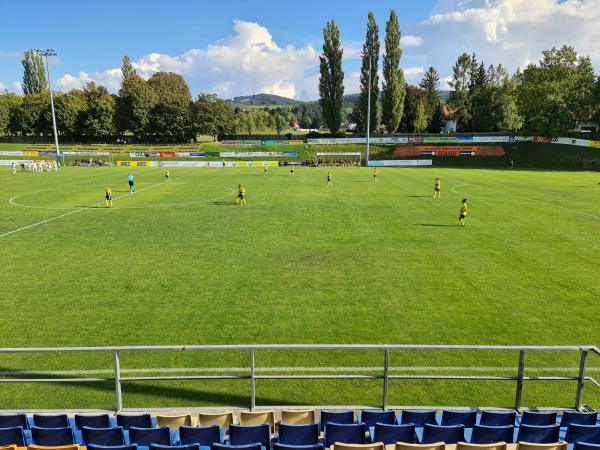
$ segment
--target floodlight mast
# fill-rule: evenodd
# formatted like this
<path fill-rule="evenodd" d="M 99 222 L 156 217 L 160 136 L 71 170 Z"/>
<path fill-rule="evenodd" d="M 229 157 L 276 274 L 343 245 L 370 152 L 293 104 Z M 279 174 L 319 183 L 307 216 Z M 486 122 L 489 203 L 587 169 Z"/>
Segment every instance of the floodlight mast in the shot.
<path fill-rule="evenodd" d="M 45 57 L 47 78 L 50 93 L 51 111 L 53 125 L 53 129 L 56 152 L 56 157 L 57 167 L 60 167 L 60 151 L 59 147 L 57 130 L 55 112 L 53 98 L 53 91 L 52 93 L 50 74 L 48 62 L 48 56 L 57 56 L 57 52 L 51 48 L 46 49 L 35 49 L 35 52 L 40 56 Z"/>
<path fill-rule="evenodd" d="M 369 63 L 368 86 L 368 92 L 367 115 L 366 139 L 366 154 L 365 160 L 367 167 L 369 163 L 369 153 L 370 135 L 371 103 L 371 81 L 372 61 L 372 57 L 370 54 L 369 59 Z"/>

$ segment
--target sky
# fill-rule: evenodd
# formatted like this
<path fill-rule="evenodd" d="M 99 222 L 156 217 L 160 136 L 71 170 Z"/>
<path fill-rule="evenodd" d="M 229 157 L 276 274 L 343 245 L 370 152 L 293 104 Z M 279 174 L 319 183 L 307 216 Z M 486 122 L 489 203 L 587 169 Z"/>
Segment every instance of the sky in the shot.
<path fill-rule="evenodd" d="M 60 55 L 49 60 L 53 89 L 63 91 L 80 87 L 92 79 L 116 93 L 121 81 L 120 69 L 122 57 L 128 54 L 139 74 L 146 78 L 158 71 L 170 71 L 183 74 L 194 96 L 206 92 L 215 92 L 224 98 L 265 92 L 303 100 L 312 100 L 318 98 L 318 66 L 322 43 L 322 29 L 329 20 L 334 19 L 340 28 L 344 51 L 345 93 L 357 93 L 361 50 L 365 35 L 368 11 L 373 11 L 379 26 L 382 54 L 384 49 L 385 25 L 392 8 L 398 13 L 402 34 L 402 65 L 408 83 L 417 85 L 427 67 L 434 66 L 440 74 L 442 89 L 446 89 L 452 66 L 462 52 L 476 53 L 487 65 L 501 63 L 512 72 L 540 59 L 542 50 L 566 44 L 574 46 L 580 54 L 590 56 L 597 72 L 600 68 L 600 0 L 309 0 L 299 1 L 277 0 L 144 0 L 91 0 L 85 1 L 61 0 L 51 3 L 34 0 L 0 0 L 0 90 L 21 93 L 22 53 L 29 48 L 55 48 Z"/>

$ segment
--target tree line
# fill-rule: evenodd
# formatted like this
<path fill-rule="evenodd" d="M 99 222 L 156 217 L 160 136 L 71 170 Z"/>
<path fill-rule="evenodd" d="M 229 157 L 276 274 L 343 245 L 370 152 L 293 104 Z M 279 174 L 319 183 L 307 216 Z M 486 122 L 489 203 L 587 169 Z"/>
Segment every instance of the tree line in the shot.
<path fill-rule="evenodd" d="M 194 99 L 182 75 L 169 72 L 157 72 L 146 80 L 138 74 L 127 56 L 123 57 L 121 86 L 117 94 L 112 94 L 104 87 L 90 81 L 82 88 L 54 95 L 58 133 L 63 136 L 89 136 L 100 137 L 129 134 L 144 140 L 187 140 L 200 134 L 212 136 L 261 133 L 285 134 L 291 124 L 307 129 L 327 128 L 331 134 L 339 134 L 345 121 L 356 122 L 358 133 L 365 133 L 368 121 L 372 133 L 440 132 L 445 118 L 456 121 L 458 131 L 523 131 L 547 135 L 557 135 L 573 130 L 576 120 L 600 120 L 600 78 L 595 73 L 589 56 L 579 56 L 573 47 L 565 46 L 544 51 L 541 60 L 511 74 L 501 63 L 487 65 L 474 54 L 462 53 L 452 68 L 449 98 L 443 99 L 440 90 L 440 76 L 435 67 L 427 68 L 418 86 L 406 84 L 401 66 L 401 32 L 397 13 L 392 10 L 386 23 L 383 53 L 380 47 L 379 28 L 373 13 L 368 13 L 365 40 L 362 50 L 359 95 L 350 108 L 344 96 L 343 53 L 340 30 L 333 19 L 323 28 L 323 48 L 320 56 L 319 101 L 288 107 L 239 108 L 221 99 L 215 94 L 202 93 Z M 33 51 L 26 51 L 23 60 L 23 95 L 0 94 L 0 135 L 51 135 L 50 101 L 43 59 Z M 369 83 L 371 110 L 368 118 Z M 380 63 L 382 79 L 378 80 Z"/>

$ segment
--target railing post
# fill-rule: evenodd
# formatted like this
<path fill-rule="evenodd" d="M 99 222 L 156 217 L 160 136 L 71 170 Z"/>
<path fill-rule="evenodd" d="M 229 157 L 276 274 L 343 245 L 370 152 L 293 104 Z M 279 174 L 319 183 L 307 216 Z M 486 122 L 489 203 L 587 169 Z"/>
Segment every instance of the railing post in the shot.
<path fill-rule="evenodd" d="M 122 400 L 121 381 L 121 372 L 120 365 L 119 354 L 116 350 L 114 353 L 114 360 L 115 380 L 116 402 L 116 410 L 118 411 L 122 410 L 123 406 Z"/>
<path fill-rule="evenodd" d="M 517 379 L 517 384 L 515 398 L 515 404 L 514 406 L 517 411 L 521 408 L 522 395 L 523 387 L 523 382 L 525 367 L 525 351 L 523 349 L 519 353 L 519 359 Z"/>
<path fill-rule="evenodd" d="M 576 394 L 575 405 L 575 409 L 580 409 L 582 402 L 582 397 L 585 380 L 585 375 L 586 371 L 587 363 L 588 350 L 582 350 L 581 353 L 580 364 L 578 378 L 578 382 Z"/>
<path fill-rule="evenodd" d="M 389 372 L 389 349 L 387 348 L 385 349 L 384 366 L 384 371 L 383 394 L 383 410 L 387 409 L 388 401 L 388 394 Z"/>
<path fill-rule="evenodd" d="M 256 404 L 255 399 L 255 353 L 254 349 L 250 349 L 250 369 L 251 387 L 250 385 L 251 390 L 250 395 L 251 393 L 251 404 L 250 406 L 251 410 L 255 409 Z"/>

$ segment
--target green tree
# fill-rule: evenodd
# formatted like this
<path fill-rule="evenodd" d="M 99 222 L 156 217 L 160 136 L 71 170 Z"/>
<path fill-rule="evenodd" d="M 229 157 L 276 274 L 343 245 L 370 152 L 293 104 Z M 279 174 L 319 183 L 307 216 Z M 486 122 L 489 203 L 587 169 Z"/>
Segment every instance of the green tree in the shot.
<path fill-rule="evenodd" d="M 24 53 L 24 57 L 22 60 L 24 71 L 22 86 L 23 92 L 25 96 L 43 93 L 48 90 L 48 86 L 47 82 L 46 73 L 42 56 L 41 56 L 32 50 L 29 50 Z"/>
<path fill-rule="evenodd" d="M 501 86 L 496 86 L 497 93 L 495 97 L 498 99 L 493 103 L 497 112 L 494 128 L 495 131 L 516 131 L 521 129 L 523 125 L 523 118 L 519 110 L 517 103 L 517 84 L 515 80 L 506 77 Z"/>
<path fill-rule="evenodd" d="M 404 73 L 400 66 L 402 51 L 400 47 L 401 33 L 397 14 L 393 9 L 386 25 L 385 50 L 383 58 L 383 87 L 382 110 L 383 122 L 388 133 L 393 133 L 397 130 L 402 118 L 404 107 L 404 99 L 406 94 L 404 86 Z"/>
<path fill-rule="evenodd" d="M 278 113 L 275 117 L 275 128 L 278 135 L 282 135 L 280 134 L 286 129 L 287 125 L 286 121 L 284 116 Z"/>
<path fill-rule="evenodd" d="M 122 60 L 122 73 L 124 81 L 126 81 L 138 75 L 137 74 L 137 73 L 131 62 L 129 56 L 125 55 Z"/>
<path fill-rule="evenodd" d="M 117 101 L 116 114 L 116 121 L 117 127 L 120 132 L 131 131 L 135 136 L 140 137 L 150 134 L 154 134 L 149 126 L 151 112 L 158 102 L 158 95 L 146 81 L 136 74 L 131 77 L 123 80 Z"/>
<path fill-rule="evenodd" d="M 427 104 L 427 91 L 416 86 L 406 85 L 404 89 L 405 93 L 406 93 L 403 105 L 403 112 L 401 122 L 398 130 L 405 133 L 410 133 L 415 132 L 414 126 L 417 115 L 417 110 L 420 103 Z"/>
<path fill-rule="evenodd" d="M 84 135 L 98 137 L 109 136 L 115 133 L 115 126 L 114 122 L 115 110 L 115 100 L 109 93 L 105 87 L 97 85 L 92 81 L 87 83 L 83 90 L 86 101 L 86 108 L 83 114 L 81 130 Z"/>
<path fill-rule="evenodd" d="M 249 111 L 245 116 L 245 120 L 244 124 L 246 131 L 248 135 L 252 135 L 253 132 L 255 128 L 255 125 L 253 115 Z"/>
<path fill-rule="evenodd" d="M 344 85 L 344 73 L 342 69 L 342 64 L 343 50 L 341 46 L 339 29 L 332 19 L 323 30 L 323 52 L 320 58 L 320 76 L 319 85 L 320 103 L 324 121 L 331 133 L 335 134 L 339 132 L 342 120 Z"/>
<path fill-rule="evenodd" d="M 23 135 L 49 135 L 51 132 L 50 102 L 49 93 L 45 92 L 37 94 L 31 94 L 24 96 L 13 118 L 13 127 Z"/>
<path fill-rule="evenodd" d="M 488 73 L 483 62 L 481 62 L 471 76 L 471 80 L 469 94 L 469 104 L 471 120 L 471 128 L 475 131 L 491 131 L 494 127 L 493 118 L 496 112 L 492 103 L 492 94 L 495 86 L 488 81 Z"/>
<path fill-rule="evenodd" d="M 448 100 L 449 105 L 455 110 L 454 116 L 457 122 L 458 129 L 469 130 L 472 118 L 469 91 L 471 83 L 471 77 L 473 62 L 471 55 L 464 53 L 458 57 L 458 58 L 452 69 L 452 80 L 448 82 L 449 86 L 453 89 Z"/>
<path fill-rule="evenodd" d="M 0 94 L 0 136 L 7 135 L 15 134 L 11 126 L 11 118 L 16 112 L 23 98 L 11 93 L 7 93 L 5 94 Z"/>
<path fill-rule="evenodd" d="M 427 115 L 423 101 L 420 101 L 417 107 L 415 120 L 414 121 L 414 129 L 416 133 L 421 133 L 427 129 L 428 123 L 428 119 Z"/>
<path fill-rule="evenodd" d="M 440 133 L 442 129 L 444 124 L 443 107 L 440 100 L 436 106 L 432 115 L 431 120 L 428 127 L 428 132 L 433 133 Z"/>
<path fill-rule="evenodd" d="M 85 94 L 82 90 L 74 89 L 68 92 L 54 96 L 56 119 L 58 132 L 63 135 L 79 135 L 83 134 L 83 128 L 84 115 L 87 108 L 87 99 Z"/>
<path fill-rule="evenodd" d="M 192 99 L 189 87 L 181 75 L 170 72 L 157 72 L 148 80 L 148 84 L 155 92 L 157 96 L 157 102 L 150 112 L 150 129 L 153 134 L 157 136 L 183 138 L 189 136 L 191 131 L 191 109 Z"/>
<path fill-rule="evenodd" d="M 375 131 L 379 128 L 380 114 L 378 102 L 379 94 L 379 79 L 378 70 L 380 50 L 379 34 L 379 30 L 373 13 L 369 11 L 367 28 L 365 40 L 362 51 L 362 63 L 360 75 L 360 92 L 355 110 L 358 130 L 361 132 L 366 132 L 369 89 L 369 68 L 371 81 L 370 88 L 371 95 L 370 124 L 370 130 Z"/>
<path fill-rule="evenodd" d="M 234 108 L 228 103 L 221 99 L 215 94 L 200 94 L 197 98 L 193 105 L 192 112 L 193 129 L 195 133 L 212 136 L 215 141 L 219 135 L 235 134 L 235 115 Z"/>
<path fill-rule="evenodd" d="M 425 73 L 419 85 L 423 89 L 427 92 L 427 100 L 429 108 L 432 112 L 436 108 L 441 101 L 439 90 L 439 74 L 434 67 L 429 67 Z"/>

